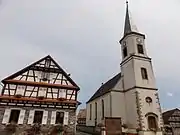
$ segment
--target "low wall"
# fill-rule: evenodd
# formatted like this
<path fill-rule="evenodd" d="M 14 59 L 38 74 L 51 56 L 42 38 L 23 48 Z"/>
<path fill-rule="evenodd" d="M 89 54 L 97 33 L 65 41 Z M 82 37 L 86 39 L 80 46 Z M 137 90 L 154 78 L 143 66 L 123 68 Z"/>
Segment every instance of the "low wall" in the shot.
<path fill-rule="evenodd" d="M 97 128 L 93 126 L 77 125 L 76 127 L 77 131 L 79 131 L 87 133 L 94 135 L 101 135 L 100 130 L 100 128 Z"/>

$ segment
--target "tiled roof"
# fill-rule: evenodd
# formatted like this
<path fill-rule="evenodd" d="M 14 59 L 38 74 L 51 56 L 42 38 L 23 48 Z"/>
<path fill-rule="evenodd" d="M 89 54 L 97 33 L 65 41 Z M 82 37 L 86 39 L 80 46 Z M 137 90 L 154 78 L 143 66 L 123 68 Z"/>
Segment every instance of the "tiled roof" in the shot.
<path fill-rule="evenodd" d="M 112 89 L 117 83 L 120 79 L 121 77 L 121 73 L 119 73 L 111 79 L 109 80 L 98 89 L 95 93 L 89 100 L 87 103 L 94 100 L 95 99 L 111 91 Z"/>
<path fill-rule="evenodd" d="M 86 109 L 80 109 L 78 114 L 77 118 L 86 118 Z"/>
<path fill-rule="evenodd" d="M 168 122 L 169 117 L 171 117 L 176 110 L 180 111 L 178 108 L 176 108 L 165 112 L 161 115 L 163 115 L 164 124 L 169 124 L 169 120 Z"/>

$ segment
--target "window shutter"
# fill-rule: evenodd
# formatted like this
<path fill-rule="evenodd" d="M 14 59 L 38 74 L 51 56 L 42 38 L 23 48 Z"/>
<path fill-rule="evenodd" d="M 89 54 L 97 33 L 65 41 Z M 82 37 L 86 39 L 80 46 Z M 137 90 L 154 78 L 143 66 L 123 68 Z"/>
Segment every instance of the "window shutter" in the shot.
<path fill-rule="evenodd" d="M 65 112 L 64 115 L 64 125 L 68 125 L 69 116 L 69 112 Z"/>
<path fill-rule="evenodd" d="M 11 110 L 12 109 L 5 109 L 5 110 L 2 123 L 5 124 L 7 124 L 9 121 Z"/>
<path fill-rule="evenodd" d="M 25 115 L 25 110 L 21 110 L 20 113 L 18 121 L 18 124 L 23 124 L 24 119 Z"/>
<path fill-rule="evenodd" d="M 43 113 L 42 124 L 47 124 L 48 115 L 48 111 L 44 111 Z"/>
<path fill-rule="evenodd" d="M 28 124 L 33 124 L 34 116 L 34 110 L 30 110 L 29 113 Z"/>
<path fill-rule="evenodd" d="M 51 118 L 51 124 L 55 124 L 56 118 L 56 111 L 52 111 Z"/>

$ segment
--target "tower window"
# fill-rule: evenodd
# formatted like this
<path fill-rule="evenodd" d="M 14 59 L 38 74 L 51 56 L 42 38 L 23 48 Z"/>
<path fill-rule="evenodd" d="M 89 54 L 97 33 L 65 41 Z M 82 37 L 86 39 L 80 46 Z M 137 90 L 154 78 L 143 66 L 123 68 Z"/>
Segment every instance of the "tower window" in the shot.
<path fill-rule="evenodd" d="M 147 80 L 148 78 L 148 76 L 146 68 L 141 68 L 141 72 L 142 78 Z"/>
<path fill-rule="evenodd" d="M 150 103 L 148 104 L 152 103 L 152 98 L 150 97 L 146 97 L 145 99 L 147 103 Z"/>
<path fill-rule="evenodd" d="M 123 49 L 123 53 L 124 59 L 127 55 L 127 47 L 124 47 Z"/>
<path fill-rule="evenodd" d="M 90 104 L 90 121 L 92 118 L 91 119 L 92 116 L 92 104 Z"/>
<path fill-rule="evenodd" d="M 138 53 L 143 54 L 144 54 L 143 45 L 139 44 L 137 45 Z"/>

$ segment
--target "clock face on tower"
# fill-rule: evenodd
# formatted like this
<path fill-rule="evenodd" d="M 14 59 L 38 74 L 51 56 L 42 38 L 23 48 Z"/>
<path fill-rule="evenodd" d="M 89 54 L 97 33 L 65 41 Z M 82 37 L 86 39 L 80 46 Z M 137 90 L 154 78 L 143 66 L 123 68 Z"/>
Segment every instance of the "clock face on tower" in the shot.
<path fill-rule="evenodd" d="M 143 40 L 140 38 L 136 38 L 136 40 L 138 44 L 142 44 Z"/>
<path fill-rule="evenodd" d="M 123 45 L 126 46 L 126 42 L 124 40 Z"/>

